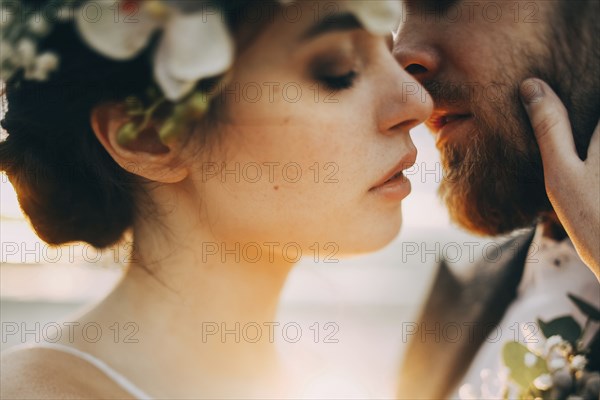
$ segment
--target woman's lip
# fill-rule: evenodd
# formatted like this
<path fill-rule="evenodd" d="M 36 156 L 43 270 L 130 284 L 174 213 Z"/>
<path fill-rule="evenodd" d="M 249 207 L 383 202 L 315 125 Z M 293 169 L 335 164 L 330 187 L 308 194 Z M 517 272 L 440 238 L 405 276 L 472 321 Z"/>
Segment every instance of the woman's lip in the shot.
<path fill-rule="evenodd" d="M 411 191 L 411 182 L 401 173 L 385 183 L 371 189 L 369 192 L 382 196 L 389 200 L 396 201 L 401 201 L 409 195 Z"/>
<path fill-rule="evenodd" d="M 415 164 L 417 152 L 416 150 L 401 159 L 399 163 L 395 166 L 381 179 L 373 186 L 368 190 L 372 191 L 387 185 L 397 179 L 391 179 L 395 177 L 394 176 L 399 174 L 402 179 L 407 180 L 401 172 L 411 167 Z"/>

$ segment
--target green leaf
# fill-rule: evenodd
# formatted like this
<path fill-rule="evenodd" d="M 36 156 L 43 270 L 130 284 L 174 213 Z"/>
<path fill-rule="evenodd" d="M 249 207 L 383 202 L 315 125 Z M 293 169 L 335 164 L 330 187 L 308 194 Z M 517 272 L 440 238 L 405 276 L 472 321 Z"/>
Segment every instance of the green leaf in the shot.
<path fill-rule="evenodd" d="M 504 345 L 502 353 L 503 361 L 510 371 L 510 378 L 523 389 L 527 389 L 533 381 L 536 378 L 540 375 L 548 372 L 545 361 L 536 355 L 536 361 L 532 367 L 528 367 L 525 363 L 525 355 L 528 353 L 532 353 L 523 344 L 516 342 L 509 342 Z"/>
<path fill-rule="evenodd" d="M 117 139 L 118 143 L 122 146 L 126 146 L 127 145 L 136 139 L 139 133 L 139 129 L 136 124 L 132 122 L 128 122 L 122 126 L 119 130 L 117 135 Z"/>
<path fill-rule="evenodd" d="M 600 309 L 598 309 L 593 305 L 578 297 L 574 295 L 569 293 L 568 296 L 579 309 L 582 313 L 591 319 L 596 321 L 600 321 Z"/>
<path fill-rule="evenodd" d="M 579 324 L 570 316 L 564 316 L 547 322 L 545 322 L 539 319 L 537 321 L 545 337 L 548 338 L 555 335 L 560 335 L 565 340 L 570 342 L 575 347 L 577 340 L 581 337 L 582 330 Z"/>

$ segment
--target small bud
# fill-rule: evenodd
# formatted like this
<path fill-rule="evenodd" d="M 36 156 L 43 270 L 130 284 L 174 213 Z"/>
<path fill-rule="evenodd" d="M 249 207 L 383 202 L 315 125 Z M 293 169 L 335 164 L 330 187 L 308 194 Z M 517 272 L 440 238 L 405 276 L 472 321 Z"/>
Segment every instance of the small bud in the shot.
<path fill-rule="evenodd" d="M 564 341 L 563 338 L 559 335 L 553 335 L 546 340 L 544 353 L 546 354 L 550 354 L 550 353 L 554 347 L 558 346 L 560 344 Z"/>
<path fill-rule="evenodd" d="M 560 356 L 555 356 L 550 359 L 547 364 L 549 370 L 552 371 L 560 370 L 561 369 L 567 365 L 567 362 L 565 358 L 559 355 Z"/>
<path fill-rule="evenodd" d="M 573 348 L 571 344 L 567 341 L 562 341 L 557 347 L 559 351 L 563 353 L 563 355 L 567 356 L 573 353 Z"/>
<path fill-rule="evenodd" d="M 527 367 L 531 368 L 532 367 L 536 364 L 537 360 L 537 356 L 536 356 L 530 352 L 527 352 L 524 357 L 524 363 Z"/>
<path fill-rule="evenodd" d="M 40 13 L 35 13 L 37 14 L 32 15 L 27 22 L 30 32 L 34 34 L 39 36 L 43 36 L 47 34 L 50 30 L 50 24 L 46 21 L 44 16 Z"/>
<path fill-rule="evenodd" d="M 20 59 L 23 64 L 32 64 L 35 60 L 37 50 L 36 45 L 32 40 L 27 38 L 24 38 L 19 40 L 17 44 L 17 52 L 19 55 Z"/>
<path fill-rule="evenodd" d="M 186 115 L 189 118 L 195 119 L 200 118 L 205 114 L 209 106 L 210 101 L 209 97 L 206 93 L 198 92 L 194 93 L 186 103 L 187 106 Z"/>
<path fill-rule="evenodd" d="M 583 370 L 587 363 L 587 359 L 582 355 L 577 355 L 572 358 L 570 363 L 572 368 L 576 370 Z"/>
<path fill-rule="evenodd" d="M 32 79 L 40 81 L 44 81 L 47 80 L 50 73 L 58 68 L 59 64 L 59 58 L 55 53 L 51 52 L 46 52 L 36 57 L 34 64 L 30 70 L 29 73 L 28 79 Z"/>
<path fill-rule="evenodd" d="M 548 390 L 551 386 L 552 388 L 552 379 L 550 375 L 548 374 L 542 374 L 535 379 L 533 383 L 536 388 L 543 391 Z"/>

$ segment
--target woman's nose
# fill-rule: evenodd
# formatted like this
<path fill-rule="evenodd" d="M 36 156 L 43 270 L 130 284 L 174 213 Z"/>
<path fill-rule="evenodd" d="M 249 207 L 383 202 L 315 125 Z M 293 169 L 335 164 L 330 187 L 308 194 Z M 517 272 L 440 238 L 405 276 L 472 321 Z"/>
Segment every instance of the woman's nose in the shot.
<path fill-rule="evenodd" d="M 412 76 L 395 64 L 386 79 L 382 89 L 387 92 L 381 97 L 382 101 L 380 104 L 379 111 L 380 130 L 383 132 L 406 132 L 416 126 L 425 121 L 431 114 L 433 110 L 433 103 L 431 97 L 423 86 Z"/>

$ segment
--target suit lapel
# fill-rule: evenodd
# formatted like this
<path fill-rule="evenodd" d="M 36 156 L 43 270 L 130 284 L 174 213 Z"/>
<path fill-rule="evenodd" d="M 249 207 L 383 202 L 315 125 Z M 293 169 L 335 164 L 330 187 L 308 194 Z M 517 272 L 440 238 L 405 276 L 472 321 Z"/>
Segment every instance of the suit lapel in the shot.
<path fill-rule="evenodd" d="M 506 310 L 514 298 L 521 278 L 528 250 L 533 238 L 534 229 L 526 233 L 510 240 L 495 249 L 496 254 L 488 254 L 487 259 L 475 264 L 466 275 L 457 276 L 443 261 L 440 265 L 430 295 L 425 305 L 415 332 L 411 331 L 412 335 L 401 370 L 399 389 L 399 399 L 441 399 L 449 396 L 465 373 L 481 345 L 501 320 Z"/>

